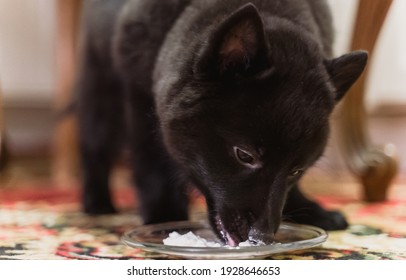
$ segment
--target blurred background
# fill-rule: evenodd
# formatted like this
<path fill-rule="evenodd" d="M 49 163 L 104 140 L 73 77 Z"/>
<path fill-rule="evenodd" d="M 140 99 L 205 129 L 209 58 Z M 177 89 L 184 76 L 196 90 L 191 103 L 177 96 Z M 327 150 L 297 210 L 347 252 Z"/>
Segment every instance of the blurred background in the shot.
<path fill-rule="evenodd" d="M 66 97 L 58 96 L 57 84 L 58 76 L 57 60 L 58 48 L 58 15 L 58 5 L 66 0 L 0 0 L 0 85 L 2 98 L 3 120 L 7 138 L 9 153 L 11 157 L 10 168 L 21 176 L 50 176 L 52 171 L 51 164 L 55 151 L 55 139 L 57 120 L 57 108 L 60 108 L 60 98 L 64 99 L 66 105 Z M 397 147 L 402 173 L 406 172 L 406 130 L 406 38 L 403 27 L 406 26 L 406 0 L 394 0 L 380 34 L 370 66 L 365 103 L 367 110 L 371 137 L 375 143 L 393 143 Z M 335 54 L 339 55 L 349 51 L 356 14 L 357 0 L 329 0 L 333 11 L 336 34 Z M 332 177 L 341 178 L 341 173 L 347 171 L 335 142 L 335 131 L 326 154 L 317 166 Z"/>

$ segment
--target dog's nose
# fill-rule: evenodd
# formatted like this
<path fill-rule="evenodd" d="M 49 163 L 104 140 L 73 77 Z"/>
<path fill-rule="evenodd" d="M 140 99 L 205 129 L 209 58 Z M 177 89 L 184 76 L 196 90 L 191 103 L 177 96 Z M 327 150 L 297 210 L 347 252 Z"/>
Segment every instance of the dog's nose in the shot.
<path fill-rule="evenodd" d="M 251 243 L 262 244 L 271 244 L 274 240 L 275 235 L 274 231 L 262 231 L 256 228 L 251 228 L 251 229 L 249 232 L 249 240 Z"/>
<path fill-rule="evenodd" d="M 262 242 L 266 244 L 271 244 L 274 240 L 275 234 L 278 228 L 280 223 L 280 219 L 279 215 L 272 215 L 272 212 L 267 212 L 267 214 L 261 216 L 252 224 L 248 234 L 250 242 L 256 242 L 254 241 Z"/>

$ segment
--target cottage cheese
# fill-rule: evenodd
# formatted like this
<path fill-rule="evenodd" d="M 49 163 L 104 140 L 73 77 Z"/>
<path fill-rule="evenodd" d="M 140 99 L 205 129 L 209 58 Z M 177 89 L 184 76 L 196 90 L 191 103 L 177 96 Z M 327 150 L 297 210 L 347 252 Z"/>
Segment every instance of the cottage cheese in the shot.
<path fill-rule="evenodd" d="M 164 245 L 173 246 L 196 247 L 228 247 L 219 243 L 207 240 L 194 234 L 192 231 L 182 235 L 175 231 L 171 233 L 170 233 L 168 237 L 163 240 Z M 244 247 L 257 246 L 264 245 L 263 243 L 259 242 L 256 244 L 251 243 L 248 239 L 246 241 L 239 243 L 239 247 Z"/>

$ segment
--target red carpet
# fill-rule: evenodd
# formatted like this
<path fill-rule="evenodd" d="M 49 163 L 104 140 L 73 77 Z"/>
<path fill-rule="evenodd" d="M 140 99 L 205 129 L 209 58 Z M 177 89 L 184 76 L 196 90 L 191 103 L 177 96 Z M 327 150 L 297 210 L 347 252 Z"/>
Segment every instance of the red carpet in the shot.
<path fill-rule="evenodd" d="M 120 237 L 124 232 L 142 223 L 137 215 L 132 190 L 125 188 L 119 188 L 114 191 L 115 200 L 119 206 L 120 214 L 95 217 L 86 216 L 80 212 L 79 193 L 77 189 L 65 190 L 60 190 L 52 188 L 45 183 L 40 183 L 13 189 L 0 189 L 0 259 L 147 259 L 151 258 L 163 260 L 166 256 L 147 253 L 127 247 L 120 242 Z M 347 216 L 351 223 L 351 227 L 346 231 L 330 232 L 328 241 L 322 246 L 307 250 L 298 251 L 287 254 L 274 255 L 269 259 L 406 259 L 406 198 L 404 185 L 398 185 L 393 188 L 397 195 L 391 195 L 390 200 L 384 203 L 368 204 L 348 196 L 343 195 L 339 198 L 333 198 L 327 194 L 315 197 L 327 207 L 342 210 Z M 195 201 L 195 211 L 203 211 L 202 202 Z"/>

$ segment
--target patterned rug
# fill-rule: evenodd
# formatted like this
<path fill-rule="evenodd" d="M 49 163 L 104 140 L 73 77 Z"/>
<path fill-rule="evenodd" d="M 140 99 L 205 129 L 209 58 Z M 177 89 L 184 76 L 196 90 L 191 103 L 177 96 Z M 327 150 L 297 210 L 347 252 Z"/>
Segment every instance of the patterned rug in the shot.
<path fill-rule="evenodd" d="M 8 189 L 0 188 L 0 259 L 167 259 L 167 256 L 148 253 L 125 246 L 120 242 L 120 237 L 124 232 L 141 224 L 134 207 L 135 203 L 132 190 L 125 188 L 115 189 L 115 200 L 120 209 L 120 214 L 95 217 L 86 216 L 80 212 L 79 192 L 76 188 L 65 190 L 53 188 L 43 181 L 16 188 Z M 376 259 L 406 259 L 406 185 L 398 184 L 392 187 L 389 200 L 383 203 L 367 204 L 354 196 L 343 193 L 339 198 L 334 197 L 327 193 L 318 194 L 315 198 L 328 208 L 339 209 L 345 213 L 351 224 L 348 230 L 329 233 L 329 238 L 323 245 L 315 248 L 293 252 L 286 254 L 272 255 L 269 259 Z M 204 210 L 203 204 L 199 198 L 194 198 L 194 211 L 198 212 Z"/>

